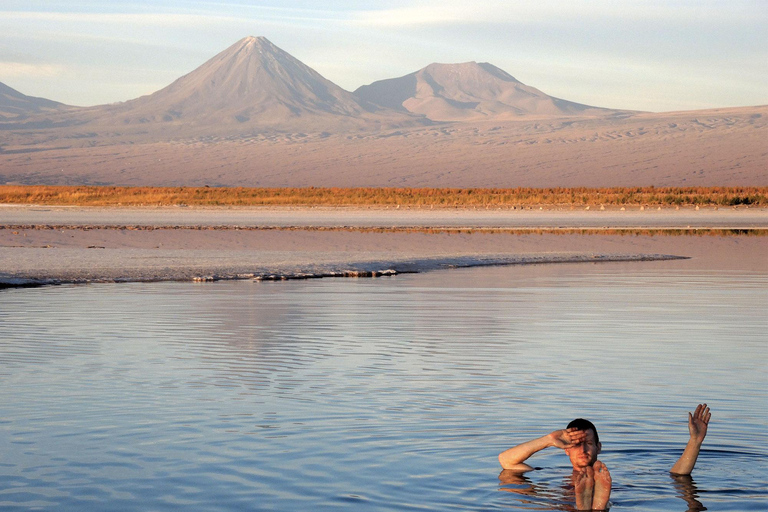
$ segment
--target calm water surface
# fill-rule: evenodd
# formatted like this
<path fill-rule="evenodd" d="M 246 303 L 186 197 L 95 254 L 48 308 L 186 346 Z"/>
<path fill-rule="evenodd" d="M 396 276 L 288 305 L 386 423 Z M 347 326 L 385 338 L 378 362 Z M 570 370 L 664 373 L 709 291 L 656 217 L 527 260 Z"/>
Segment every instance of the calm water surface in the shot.
<path fill-rule="evenodd" d="M 0 292 L 0 510 L 112 511 L 153 510 L 558 510 L 567 502 L 568 457 L 552 448 L 531 459 L 540 469 L 517 481 L 502 476 L 495 456 L 510 446 L 562 427 L 577 415 L 593 419 L 600 431 L 604 460 L 614 475 L 613 511 L 764 510 L 768 507 L 767 439 L 768 273 L 725 273 L 685 270 L 684 262 L 479 268 L 371 280 L 329 279 L 305 282 L 259 283 L 244 282 L 93 285 L 8 290 Z M 686 413 L 701 400 L 713 408 L 713 420 L 692 480 L 674 481 L 667 472 L 687 441 Z"/>

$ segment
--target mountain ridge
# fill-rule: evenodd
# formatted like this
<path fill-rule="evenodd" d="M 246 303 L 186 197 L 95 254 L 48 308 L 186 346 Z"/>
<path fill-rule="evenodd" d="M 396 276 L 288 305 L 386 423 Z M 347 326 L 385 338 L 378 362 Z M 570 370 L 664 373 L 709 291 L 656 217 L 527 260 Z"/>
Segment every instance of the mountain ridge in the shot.
<path fill-rule="evenodd" d="M 31 114 L 40 113 L 45 113 L 73 108 L 67 105 L 49 99 L 31 96 L 26 95 L 11 87 L 0 82 L 0 121 L 5 120 L 15 120 L 22 119 Z"/>
<path fill-rule="evenodd" d="M 187 137 L 238 135 L 268 131 L 301 132 L 339 132 L 429 125 L 438 122 L 510 118 L 530 115 L 543 116 L 606 115 L 617 111 L 592 107 L 551 97 L 520 82 L 507 72 L 489 63 L 431 64 L 411 74 L 362 86 L 353 92 L 346 91 L 263 37 L 248 36 L 234 43 L 193 70 L 153 93 L 123 102 L 87 107 L 71 107 L 41 98 L 30 98 L 0 83 L 0 103 L 4 87 L 14 92 L 13 111 L 0 118 L 0 129 L 58 129 L 67 127 L 108 133 L 117 138 L 143 133 L 148 137 Z"/>
<path fill-rule="evenodd" d="M 433 63 L 419 70 L 401 77 L 381 80 L 355 90 L 354 94 L 362 100 L 397 110 L 423 115 L 434 121 L 457 121 L 486 119 L 530 115 L 598 115 L 619 112 L 615 110 L 589 106 L 550 96 L 535 88 L 524 84 L 505 71 L 489 63 L 472 61 L 458 64 Z"/>

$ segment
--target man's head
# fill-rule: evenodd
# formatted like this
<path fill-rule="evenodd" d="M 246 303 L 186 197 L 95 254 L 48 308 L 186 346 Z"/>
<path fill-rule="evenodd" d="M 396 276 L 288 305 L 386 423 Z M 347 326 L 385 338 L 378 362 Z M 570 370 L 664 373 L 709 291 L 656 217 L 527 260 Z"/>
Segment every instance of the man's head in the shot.
<path fill-rule="evenodd" d="M 583 431 L 587 434 L 584 442 L 564 450 L 569 457 L 574 469 L 580 469 L 588 466 L 592 466 L 597 459 L 597 455 L 601 452 L 601 446 L 596 428 L 591 422 L 585 419 L 579 418 L 572 421 L 568 424 L 567 428 L 575 428 Z"/>

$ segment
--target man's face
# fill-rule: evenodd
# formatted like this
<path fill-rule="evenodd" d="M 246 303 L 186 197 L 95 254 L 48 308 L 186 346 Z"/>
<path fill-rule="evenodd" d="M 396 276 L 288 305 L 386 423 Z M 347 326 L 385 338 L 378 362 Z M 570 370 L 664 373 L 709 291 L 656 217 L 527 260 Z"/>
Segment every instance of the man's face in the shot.
<path fill-rule="evenodd" d="M 593 430 L 590 429 L 585 431 L 586 433 L 586 438 L 584 442 L 574 446 L 565 450 L 569 457 L 574 469 L 580 469 L 588 466 L 592 466 L 597 459 L 598 454 L 600 453 L 601 445 L 595 441 L 595 434 Z"/>

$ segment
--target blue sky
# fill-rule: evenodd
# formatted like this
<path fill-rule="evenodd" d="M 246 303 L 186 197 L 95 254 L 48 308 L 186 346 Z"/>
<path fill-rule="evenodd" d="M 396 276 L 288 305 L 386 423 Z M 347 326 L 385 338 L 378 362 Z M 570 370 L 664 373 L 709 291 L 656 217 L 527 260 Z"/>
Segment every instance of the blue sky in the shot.
<path fill-rule="evenodd" d="M 0 5 L 0 81 L 33 97 L 40 96 L 75 105 L 92 105 L 126 100 L 159 90 L 246 35 L 264 36 L 348 91 L 376 80 L 405 75 L 434 62 L 491 62 L 520 80 L 553 96 L 604 107 L 660 111 L 768 104 L 768 0 L 434 0 L 218 1 L 1 0 Z"/>

